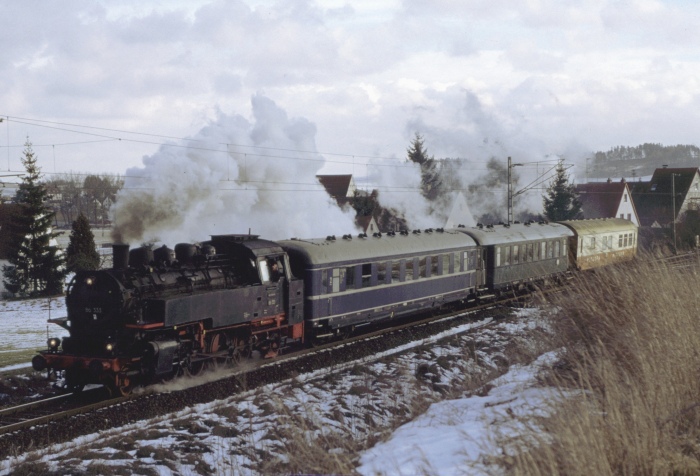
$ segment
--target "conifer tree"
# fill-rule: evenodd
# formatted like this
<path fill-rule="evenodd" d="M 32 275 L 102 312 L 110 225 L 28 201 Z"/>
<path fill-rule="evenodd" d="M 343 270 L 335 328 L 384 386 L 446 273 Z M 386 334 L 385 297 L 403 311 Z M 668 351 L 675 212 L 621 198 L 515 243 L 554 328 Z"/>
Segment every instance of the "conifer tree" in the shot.
<path fill-rule="evenodd" d="M 560 160 L 556 167 L 556 174 L 552 181 L 547 189 L 547 194 L 543 197 L 544 203 L 544 215 L 551 221 L 556 221 L 578 219 L 582 217 L 581 204 L 576 193 L 574 184 L 569 182 L 569 177 L 564 166 L 563 161 Z"/>
<path fill-rule="evenodd" d="M 31 143 L 27 139 L 22 159 L 26 172 L 15 196 L 15 202 L 21 205 L 21 212 L 15 216 L 12 226 L 18 238 L 12 245 L 12 252 L 9 261 L 11 265 L 3 267 L 4 283 L 8 291 L 24 295 L 52 295 L 61 293 L 66 272 L 63 254 L 55 244 L 56 233 L 52 232 L 51 226 L 54 219 L 54 213 L 47 204 L 48 193 L 41 181 L 41 175 Z"/>
<path fill-rule="evenodd" d="M 72 229 L 68 246 L 66 251 L 67 257 L 67 270 L 73 272 L 84 270 L 94 270 L 99 268 L 100 261 L 100 257 L 95 245 L 94 235 L 90 227 L 89 221 L 84 214 L 80 213 L 78 217 L 72 224 Z"/>
<path fill-rule="evenodd" d="M 424 141 L 421 135 L 416 133 L 410 147 L 407 151 L 409 161 L 419 164 L 421 169 L 421 181 L 422 193 L 425 198 L 429 200 L 435 200 L 441 192 L 442 183 L 435 159 L 429 156 L 424 146 Z"/>

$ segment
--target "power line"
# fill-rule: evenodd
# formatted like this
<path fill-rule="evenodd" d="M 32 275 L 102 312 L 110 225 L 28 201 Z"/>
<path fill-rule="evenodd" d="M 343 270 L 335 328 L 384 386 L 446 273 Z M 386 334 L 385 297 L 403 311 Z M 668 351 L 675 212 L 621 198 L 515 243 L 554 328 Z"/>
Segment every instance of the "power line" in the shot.
<path fill-rule="evenodd" d="M 123 134 L 171 140 L 186 141 L 207 144 L 207 140 L 171 136 L 76 124 L 54 121 L 8 116 L 4 116 L 7 120 L 26 125 L 100 137 L 100 140 L 31 145 L 35 147 L 48 147 L 82 145 L 104 142 L 126 142 L 201 151 L 220 153 L 225 153 L 230 156 L 247 157 L 247 156 L 274 159 L 283 159 L 314 162 L 328 164 L 357 165 L 354 159 L 374 159 L 387 161 L 392 163 L 367 163 L 365 167 L 402 167 L 411 168 L 417 165 L 404 158 L 315 151 L 221 142 L 217 145 L 225 146 L 225 150 L 210 147 L 167 143 L 125 137 L 121 137 L 65 128 L 72 127 Z M 291 155 L 280 155 L 258 152 L 247 152 L 231 150 L 231 147 L 267 151 L 287 152 L 297 154 L 311 154 L 319 157 L 303 157 Z M 555 159 L 524 163 L 522 165 L 532 165 L 554 161 Z M 21 148 L 25 145 L 10 145 L 8 131 L 8 144 L 0 147 L 11 148 Z M 350 160 L 328 160 L 325 156 L 340 157 L 346 157 Z M 480 170 L 489 170 L 488 167 L 476 167 Z"/>

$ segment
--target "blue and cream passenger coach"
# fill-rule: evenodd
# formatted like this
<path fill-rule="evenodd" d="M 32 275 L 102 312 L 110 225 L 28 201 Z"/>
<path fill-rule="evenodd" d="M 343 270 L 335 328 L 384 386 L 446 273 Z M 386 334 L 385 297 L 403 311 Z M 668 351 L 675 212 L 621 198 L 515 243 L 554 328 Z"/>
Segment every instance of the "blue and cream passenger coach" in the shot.
<path fill-rule="evenodd" d="M 324 337 L 342 333 L 355 327 L 455 301 L 464 300 L 474 296 L 480 277 L 477 270 L 480 266 L 479 248 L 472 237 L 455 230 L 428 230 L 355 237 L 346 234 L 343 238 L 328 237 L 324 239 L 295 239 L 278 242 L 288 254 L 294 275 L 303 278 L 305 285 L 305 318 L 307 326 L 312 326 L 314 337 Z"/>

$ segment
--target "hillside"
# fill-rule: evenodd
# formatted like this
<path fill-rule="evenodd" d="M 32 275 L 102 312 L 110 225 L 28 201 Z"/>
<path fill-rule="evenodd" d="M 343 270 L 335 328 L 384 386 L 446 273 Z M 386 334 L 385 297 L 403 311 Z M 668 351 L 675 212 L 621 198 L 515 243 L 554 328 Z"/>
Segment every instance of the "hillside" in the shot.
<path fill-rule="evenodd" d="M 625 177 L 629 179 L 635 177 L 642 177 L 652 175 L 654 170 L 665 165 L 672 167 L 693 167 L 700 166 L 700 148 L 693 145 L 682 145 L 666 146 L 659 144 L 646 143 L 635 147 L 617 146 L 606 152 L 594 152 L 592 163 L 588 163 L 588 176 L 595 178 L 608 178 Z"/>

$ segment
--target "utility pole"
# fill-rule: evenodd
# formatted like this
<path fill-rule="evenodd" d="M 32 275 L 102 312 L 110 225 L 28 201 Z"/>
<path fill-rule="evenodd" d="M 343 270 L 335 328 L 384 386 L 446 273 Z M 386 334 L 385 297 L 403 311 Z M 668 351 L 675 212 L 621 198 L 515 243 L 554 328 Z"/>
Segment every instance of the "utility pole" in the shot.
<path fill-rule="evenodd" d="M 513 220 L 513 195 L 512 172 L 512 168 L 516 166 L 521 166 L 524 164 L 517 163 L 513 164 L 510 156 L 509 155 L 507 165 L 507 183 L 508 181 L 507 190 L 508 195 L 507 210 L 508 215 L 507 220 L 508 225 L 512 224 Z"/>
<path fill-rule="evenodd" d="M 673 232 L 674 250 L 674 254 L 677 254 L 677 249 L 676 228 L 676 207 L 675 200 L 676 202 L 675 187 L 675 177 L 680 175 L 672 172 L 672 194 L 673 216 Z"/>

